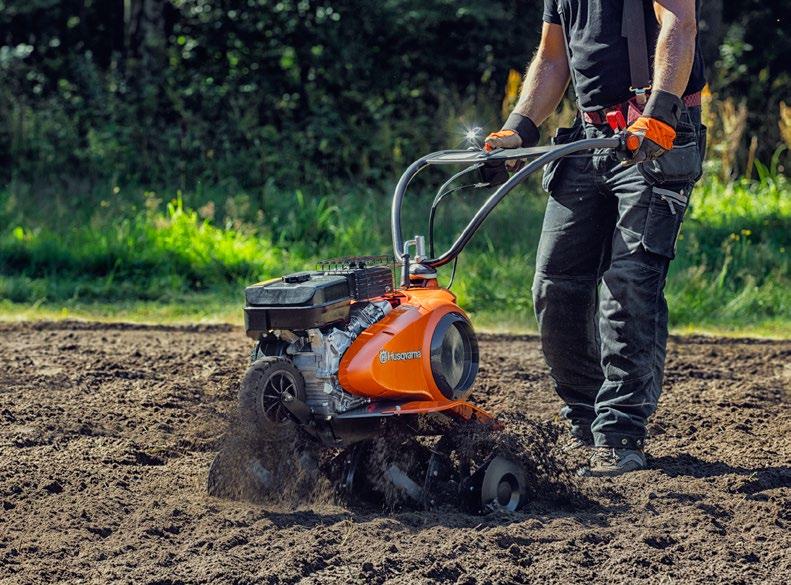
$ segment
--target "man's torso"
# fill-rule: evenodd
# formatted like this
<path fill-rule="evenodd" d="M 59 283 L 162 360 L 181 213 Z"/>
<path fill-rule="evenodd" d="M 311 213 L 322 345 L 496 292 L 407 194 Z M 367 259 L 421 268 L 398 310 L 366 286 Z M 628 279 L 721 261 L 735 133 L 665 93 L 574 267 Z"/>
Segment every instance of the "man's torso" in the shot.
<path fill-rule="evenodd" d="M 571 58 L 572 80 L 575 86 L 580 107 L 585 111 L 595 110 L 624 102 L 633 95 L 629 90 L 631 78 L 630 74 L 627 41 L 622 35 L 622 22 L 623 0 L 545 0 L 543 21 L 563 25 Z M 653 55 L 659 31 L 652 0 L 643 0 L 649 61 L 653 66 Z M 690 79 L 685 95 L 699 91 L 705 84 L 703 61 L 698 43 Z"/>

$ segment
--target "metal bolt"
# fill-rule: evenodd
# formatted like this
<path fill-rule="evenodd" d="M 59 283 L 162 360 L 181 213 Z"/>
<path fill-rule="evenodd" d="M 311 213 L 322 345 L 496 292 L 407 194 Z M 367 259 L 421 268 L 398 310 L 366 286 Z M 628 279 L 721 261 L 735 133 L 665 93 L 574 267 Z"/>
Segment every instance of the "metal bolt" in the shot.
<path fill-rule="evenodd" d="M 623 445 L 627 445 L 628 441 L 626 438 L 623 438 L 621 441 L 621 442 Z"/>

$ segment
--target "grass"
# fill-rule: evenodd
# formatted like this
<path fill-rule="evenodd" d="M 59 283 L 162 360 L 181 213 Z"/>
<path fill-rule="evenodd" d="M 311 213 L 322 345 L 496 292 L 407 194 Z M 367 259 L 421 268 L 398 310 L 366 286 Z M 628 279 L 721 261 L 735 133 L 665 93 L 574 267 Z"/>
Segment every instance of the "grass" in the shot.
<path fill-rule="evenodd" d="M 241 322 L 241 289 L 246 283 L 313 266 L 319 257 L 353 253 L 379 253 L 389 251 L 388 194 L 356 189 L 329 195 L 329 190 L 283 194 L 270 188 L 258 194 L 179 193 L 165 206 L 151 192 L 101 198 L 98 205 L 67 205 L 38 214 L 11 192 L 0 193 L 0 253 L 0 320 L 76 318 L 152 322 Z M 781 337 L 791 337 L 791 285 L 787 252 L 791 230 L 791 196 L 786 178 L 774 170 L 759 166 L 759 180 L 723 184 L 714 179 L 705 181 L 695 192 L 679 243 L 679 254 L 668 277 L 667 292 L 673 330 Z M 533 185 L 510 197 L 492 216 L 461 257 L 454 291 L 481 330 L 523 332 L 535 329 L 530 291 L 544 198 L 527 193 Z M 464 195 L 440 213 L 438 247 L 446 246 L 480 200 Z M 426 233 L 422 214 L 429 202 L 427 193 L 410 200 L 406 218 L 407 233 Z"/>
<path fill-rule="evenodd" d="M 75 320 L 111 322 L 126 322 L 152 324 L 209 324 L 228 323 L 238 325 L 242 324 L 241 302 L 238 295 L 215 293 L 191 293 L 184 296 L 179 303 L 164 303 L 160 301 L 129 300 L 112 303 L 104 302 L 94 302 L 86 303 L 66 301 L 40 304 L 16 303 L 6 300 L 0 301 L 0 320 L 5 322 L 46 320 L 51 321 Z"/>
<path fill-rule="evenodd" d="M 236 295 L 216 293 L 191 293 L 182 298 L 179 303 L 164 303 L 160 301 L 131 300 L 112 303 L 102 302 L 83 303 L 66 301 L 41 304 L 16 303 L 6 300 L 0 300 L 0 322 L 41 321 L 75 321 L 122 322 L 146 324 L 184 325 L 228 324 L 242 327 L 243 319 L 241 308 L 242 304 L 238 290 Z M 722 337 L 743 337 L 785 339 L 791 338 L 791 330 L 787 319 L 779 318 L 732 325 L 720 324 L 671 326 L 671 333 L 681 335 L 706 335 Z M 532 315 L 522 313 L 516 315 L 508 311 L 487 311 L 470 314 L 476 329 L 482 333 L 513 334 L 536 334 L 535 320 Z"/>

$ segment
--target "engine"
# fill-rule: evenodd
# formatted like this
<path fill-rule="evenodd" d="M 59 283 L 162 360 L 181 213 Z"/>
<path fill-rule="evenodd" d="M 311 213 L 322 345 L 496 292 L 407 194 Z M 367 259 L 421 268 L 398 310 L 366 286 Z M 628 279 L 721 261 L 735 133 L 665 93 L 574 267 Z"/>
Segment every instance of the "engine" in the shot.
<path fill-rule="evenodd" d="M 338 371 L 341 358 L 360 333 L 381 319 L 393 309 L 390 302 L 380 297 L 392 290 L 392 269 L 388 266 L 380 265 L 368 266 L 371 257 L 329 262 L 322 270 L 294 273 L 281 278 L 253 285 L 246 288 L 245 325 L 247 335 L 258 341 L 253 353 L 254 360 L 264 356 L 287 357 L 299 371 L 304 379 L 305 401 L 314 414 L 327 416 L 342 413 L 367 403 L 369 399 L 344 392 L 338 381 Z"/>

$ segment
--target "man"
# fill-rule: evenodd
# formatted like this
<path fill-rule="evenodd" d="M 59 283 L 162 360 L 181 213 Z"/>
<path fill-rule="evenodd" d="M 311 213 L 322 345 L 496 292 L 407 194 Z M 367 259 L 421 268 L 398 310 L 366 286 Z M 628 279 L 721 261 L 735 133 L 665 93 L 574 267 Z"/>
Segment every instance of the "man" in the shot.
<path fill-rule="evenodd" d="M 559 128 L 555 143 L 613 135 L 606 113 L 622 111 L 636 147 L 632 152 L 618 155 L 610 151 L 595 151 L 591 157 L 571 157 L 546 166 L 543 184 L 549 195 L 538 251 L 533 296 L 544 355 L 557 392 L 566 404 L 561 413 L 570 421 L 573 446 L 594 448 L 584 475 L 610 476 L 645 468 L 644 441 L 647 421 L 656 408 L 662 382 L 667 334 L 667 307 L 662 291 L 691 188 L 700 176 L 705 131 L 700 127 L 700 90 L 704 87 L 703 65 L 697 41 L 697 0 L 545 0 L 541 45 L 527 71 L 518 103 L 502 130 L 486 137 L 486 148 L 514 148 L 538 143 L 538 126 L 556 109 L 571 79 L 580 111 L 572 128 Z"/>

